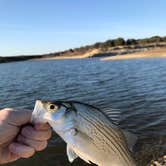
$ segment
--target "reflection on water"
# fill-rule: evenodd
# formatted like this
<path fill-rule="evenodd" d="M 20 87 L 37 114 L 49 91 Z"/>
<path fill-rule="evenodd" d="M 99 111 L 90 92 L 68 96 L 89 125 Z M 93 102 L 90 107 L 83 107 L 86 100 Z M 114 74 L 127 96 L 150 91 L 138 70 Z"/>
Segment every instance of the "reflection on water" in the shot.
<path fill-rule="evenodd" d="M 121 128 L 127 129 L 137 134 L 139 138 L 134 154 L 136 159 L 140 165 L 144 165 L 150 159 L 161 155 L 165 152 L 166 134 L 165 123 L 166 115 L 166 59 L 143 59 L 135 60 L 113 61 L 100 61 L 97 59 L 71 60 L 32 61 L 14 63 L 0 64 L 0 89 L 1 93 L 0 98 L 0 108 L 9 107 L 32 108 L 36 99 L 73 99 L 93 104 L 102 109 L 115 108 L 120 109 L 122 116 L 120 123 Z M 44 165 L 65 166 L 70 165 L 67 160 L 65 153 L 66 150 L 65 145 L 61 139 L 54 135 L 49 144 L 49 146 L 45 151 L 38 153 L 30 159 L 24 159 L 8 165 L 35 165 L 46 166 Z M 73 165 L 81 166 L 86 165 L 82 160 L 77 160 Z"/>

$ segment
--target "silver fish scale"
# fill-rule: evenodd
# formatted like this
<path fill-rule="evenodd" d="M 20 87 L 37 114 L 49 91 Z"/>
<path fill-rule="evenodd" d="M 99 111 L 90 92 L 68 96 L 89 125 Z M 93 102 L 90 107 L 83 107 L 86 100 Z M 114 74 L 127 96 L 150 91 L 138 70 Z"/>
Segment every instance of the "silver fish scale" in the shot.
<path fill-rule="evenodd" d="M 106 153 L 104 152 L 108 153 L 108 152 L 110 153 L 109 149 L 105 147 L 108 147 L 108 143 L 107 143 L 108 141 L 103 136 L 101 132 L 99 132 L 97 128 L 100 128 L 102 130 L 104 130 L 104 128 L 103 128 L 97 124 L 96 123 L 97 129 L 95 126 L 94 128 L 94 124 L 92 122 L 94 121 L 90 121 L 86 119 L 90 117 L 87 116 L 85 120 L 85 117 L 84 117 L 79 113 L 78 112 L 78 116 L 79 122 L 78 120 L 79 126 L 79 130 L 85 133 L 92 139 L 94 144 L 98 150 L 100 150 L 103 154 L 103 152 Z"/>
<path fill-rule="evenodd" d="M 98 150 L 107 155 L 112 153 L 116 154 L 123 163 L 125 163 L 124 166 L 135 166 L 130 164 L 134 162 L 130 156 L 130 152 L 128 151 L 126 142 L 124 141 L 124 137 L 122 133 L 115 125 L 111 124 L 109 120 L 106 118 L 104 114 L 97 110 L 90 107 L 83 107 L 83 105 L 78 104 L 74 104 L 77 110 L 77 119 L 78 129 L 87 135 L 92 139 L 94 144 Z"/>

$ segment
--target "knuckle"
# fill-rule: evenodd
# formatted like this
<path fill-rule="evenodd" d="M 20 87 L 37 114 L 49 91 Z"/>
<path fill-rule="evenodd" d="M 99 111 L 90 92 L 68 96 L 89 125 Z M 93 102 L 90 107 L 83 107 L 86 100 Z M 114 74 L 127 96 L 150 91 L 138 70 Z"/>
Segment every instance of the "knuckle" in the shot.
<path fill-rule="evenodd" d="M 14 108 L 5 108 L 1 110 L 8 112 L 9 113 L 14 110 L 12 109 Z"/>
<path fill-rule="evenodd" d="M 33 135 L 33 133 L 32 129 L 28 126 L 26 127 L 24 127 L 21 132 L 22 135 L 25 136 L 29 136 Z"/>
<path fill-rule="evenodd" d="M 27 131 L 26 128 L 27 127 L 24 127 L 21 132 L 21 134 L 25 136 Z"/>
<path fill-rule="evenodd" d="M 4 114 L 4 116 L 8 117 L 12 114 L 13 110 L 12 108 L 6 108 L 2 110 Z"/>
<path fill-rule="evenodd" d="M 24 136 L 20 135 L 19 135 L 17 139 L 17 141 L 24 144 L 28 144 L 27 140 Z"/>
<path fill-rule="evenodd" d="M 15 145 L 13 144 L 12 143 L 9 147 L 10 151 L 13 151 L 11 152 L 16 153 L 17 151 L 17 149 Z"/>
<path fill-rule="evenodd" d="M 5 121 L 11 114 L 13 111 L 13 109 L 11 108 L 5 108 L 1 110 L 0 111 L 0 115 L 1 113 L 0 119 L 1 121 Z"/>

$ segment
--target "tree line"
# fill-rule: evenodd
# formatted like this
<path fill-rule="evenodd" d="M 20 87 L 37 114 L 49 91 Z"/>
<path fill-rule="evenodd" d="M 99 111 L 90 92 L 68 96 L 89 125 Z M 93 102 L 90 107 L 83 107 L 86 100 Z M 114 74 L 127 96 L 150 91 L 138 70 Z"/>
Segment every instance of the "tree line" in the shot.
<path fill-rule="evenodd" d="M 78 48 L 75 48 L 59 52 L 47 54 L 48 56 L 52 55 L 53 56 L 60 56 L 65 54 L 68 55 L 74 55 L 80 53 L 85 53 L 89 50 L 91 50 L 95 48 L 98 49 L 107 50 L 108 48 L 122 46 L 132 46 L 152 44 L 157 44 L 162 42 L 166 42 L 166 36 L 164 37 L 157 36 L 153 36 L 153 37 L 141 39 L 129 39 L 125 40 L 124 38 L 111 39 L 104 42 L 98 42 L 94 44 L 90 45 L 83 46 Z"/>
<path fill-rule="evenodd" d="M 92 47 L 97 48 L 109 47 L 122 46 L 138 45 L 142 45 L 154 43 L 166 42 L 166 36 L 164 37 L 157 36 L 153 36 L 153 37 L 142 39 L 128 39 L 126 40 L 122 38 L 112 39 L 114 40 L 108 40 L 104 42 L 100 42 L 96 43 L 93 45 L 92 46 Z"/>
<path fill-rule="evenodd" d="M 83 46 L 79 48 L 76 48 L 68 50 L 66 51 L 71 53 L 74 52 L 83 52 L 94 48 L 99 49 L 106 49 L 110 47 L 125 46 L 139 45 L 143 45 L 155 43 L 158 44 L 156 43 L 166 42 L 166 36 L 164 37 L 157 36 L 153 36 L 153 37 L 141 39 L 129 39 L 125 40 L 124 38 L 111 39 L 104 42 L 98 42 L 92 45 Z"/>

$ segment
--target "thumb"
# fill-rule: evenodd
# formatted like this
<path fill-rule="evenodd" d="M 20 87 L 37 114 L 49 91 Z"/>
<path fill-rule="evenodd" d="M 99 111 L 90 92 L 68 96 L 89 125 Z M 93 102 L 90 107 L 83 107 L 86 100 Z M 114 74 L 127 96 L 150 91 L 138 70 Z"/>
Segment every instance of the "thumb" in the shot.
<path fill-rule="evenodd" d="M 16 126 L 20 126 L 30 122 L 31 120 L 32 110 L 22 109 L 4 109 L 8 112 L 7 115 L 7 120 L 9 124 Z"/>

